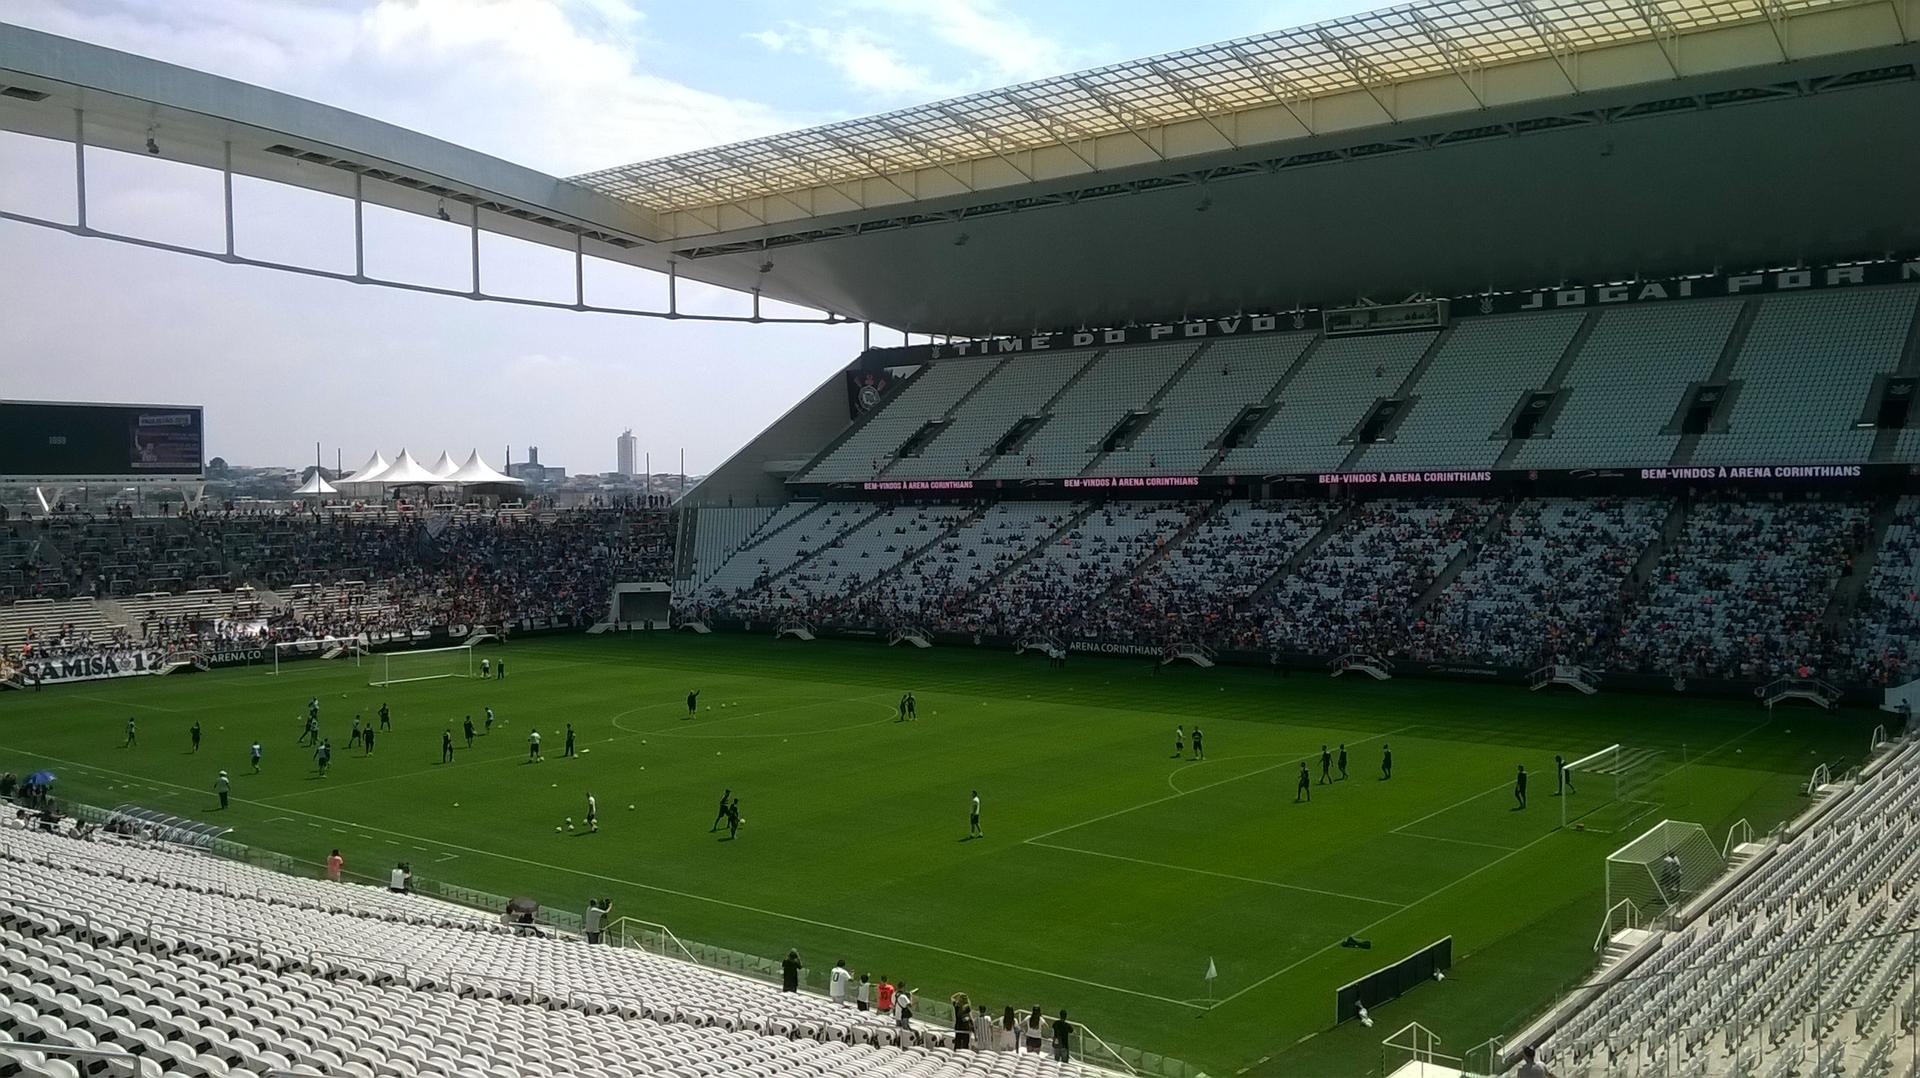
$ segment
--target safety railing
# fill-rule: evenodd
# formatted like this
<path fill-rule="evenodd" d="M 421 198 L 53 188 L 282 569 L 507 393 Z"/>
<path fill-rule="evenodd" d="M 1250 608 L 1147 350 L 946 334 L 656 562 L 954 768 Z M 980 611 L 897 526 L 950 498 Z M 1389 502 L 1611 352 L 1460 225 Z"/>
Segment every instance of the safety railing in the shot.
<path fill-rule="evenodd" d="M 1734 823 L 1729 829 L 1721 852 L 1723 861 L 1731 860 L 1732 853 L 1740 845 L 1753 842 L 1753 831 L 1750 823 L 1747 819 L 1743 818 Z"/>
<path fill-rule="evenodd" d="M 1638 929 L 1640 923 L 1640 910 L 1630 899 L 1622 899 L 1607 910 L 1593 946 L 1594 952 L 1599 953 L 1619 931 Z"/>

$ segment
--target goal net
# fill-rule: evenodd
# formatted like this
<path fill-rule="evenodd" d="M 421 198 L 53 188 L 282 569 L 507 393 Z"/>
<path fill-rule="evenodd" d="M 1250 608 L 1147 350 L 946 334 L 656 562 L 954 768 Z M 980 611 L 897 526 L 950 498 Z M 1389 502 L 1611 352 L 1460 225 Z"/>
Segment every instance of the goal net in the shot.
<path fill-rule="evenodd" d="M 370 685 L 381 686 L 436 679 L 474 677 L 476 663 L 471 645 L 441 648 L 382 652 L 371 660 L 375 668 Z"/>
<path fill-rule="evenodd" d="M 1606 886 L 1609 911 L 1622 902 L 1631 902 L 1645 925 L 1677 911 L 1704 890 L 1725 871 L 1725 860 L 1700 824 L 1665 819 L 1610 855 L 1606 862 Z"/>
<path fill-rule="evenodd" d="M 272 664 L 267 673 L 281 674 L 283 661 L 316 658 L 351 661 L 355 665 L 360 665 L 364 648 L 356 638 L 328 638 L 276 642 L 272 647 Z"/>
<path fill-rule="evenodd" d="M 1564 782 L 1556 785 L 1560 795 L 1562 826 L 1605 833 L 1622 833 L 1662 807 L 1664 771 L 1660 751 L 1626 747 L 1617 744 L 1565 764 Z"/>

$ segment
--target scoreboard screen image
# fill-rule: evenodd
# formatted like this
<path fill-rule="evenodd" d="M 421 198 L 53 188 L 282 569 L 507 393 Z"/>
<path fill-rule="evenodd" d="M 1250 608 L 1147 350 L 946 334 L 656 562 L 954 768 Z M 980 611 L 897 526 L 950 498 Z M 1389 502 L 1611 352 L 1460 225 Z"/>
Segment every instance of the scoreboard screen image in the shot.
<path fill-rule="evenodd" d="M 0 480 L 199 478 L 204 474 L 203 409 L 199 406 L 141 405 L 0 401 Z"/>

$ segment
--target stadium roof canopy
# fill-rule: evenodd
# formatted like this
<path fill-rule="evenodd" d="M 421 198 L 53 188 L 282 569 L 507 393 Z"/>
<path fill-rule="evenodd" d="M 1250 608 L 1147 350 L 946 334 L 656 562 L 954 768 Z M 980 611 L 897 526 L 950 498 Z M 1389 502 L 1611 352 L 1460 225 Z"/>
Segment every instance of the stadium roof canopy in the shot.
<path fill-rule="evenodd" d="M 983 334 L 1440 294 L 1910 252 L 1920 247 L 1912 177 L 1920 173 L 1920 0 L 1433 0 L 561 180 L 357 115 L 211 75 L 0 25 L 0 128 L 140 153 L 157 129 L 163 156 L 433 216 L 453 205 L 455 222 L 918 332 Z"/>

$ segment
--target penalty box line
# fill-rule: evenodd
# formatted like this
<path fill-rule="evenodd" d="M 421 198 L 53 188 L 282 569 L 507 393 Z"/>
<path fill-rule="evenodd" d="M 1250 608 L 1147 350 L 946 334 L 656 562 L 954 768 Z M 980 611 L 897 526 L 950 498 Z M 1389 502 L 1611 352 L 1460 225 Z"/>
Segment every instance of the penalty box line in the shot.
<path fill-rule="evenodd" d="M 568 875 L 634 888 L 908 947 L 991 966 L 998 967 L 1198 1011 L 1208 1010 L 1204 1005 L 993 958 L 936 945 L 681 890 L 548 863 L 496 851 L 492 851 L 306 812 L 298 809 L 235 798 L 240 803 L 278 809 L 299 816 L 448 849 Z M 140 778 L 129 774 L 37 753 L 22 753 L 55 763 L 125 778 Z M 197 788 L 159 780 L 150 781 L 191 793 L 205 793 Z M 388 838 L 388 844 L 400 845 Z"/>
<path fill-rule="evenodd" d="M 1354 931 L 1354 935 L 1370 932 L 1382 924 L 1481 874 L 1494 868 L 1561 833 L 1561 828 L 1556 828 L 1474 870 L 1438 887 L 1421 898 Z M 1285 966 L 1219 1001 L 1215 1006 L 1224 1006 L 1305 964 L 1338 948 L 1340 944 L 1334 943 Z M 1769 717 L 1735 734 L 1704 752 L 1690 762 L 1706 759 L 1769 725 L 1773 720 Z M 1680 770 L 1682 765 L 1677 765 L 1664 774 L 1670 775 Z"/>
<path fill-rule="evenodd" d="M 1042 840 L 1074 830 L 1230 783 L 1261 775 L 1294 763 L 1295 757 L 1289 755 L 1286 761 L 1162 796 L 1032 836 L 1024 841 L 1031 844 L 1040 844 Z M 1419 724 L 1413 724 L 1346 743 L 1352 745 L 1365 744 L 1375 740 L 1382 740 L 1418 728 Z"/>

